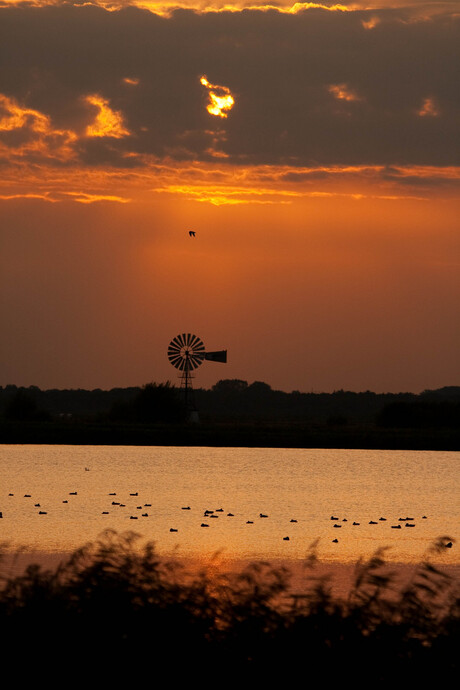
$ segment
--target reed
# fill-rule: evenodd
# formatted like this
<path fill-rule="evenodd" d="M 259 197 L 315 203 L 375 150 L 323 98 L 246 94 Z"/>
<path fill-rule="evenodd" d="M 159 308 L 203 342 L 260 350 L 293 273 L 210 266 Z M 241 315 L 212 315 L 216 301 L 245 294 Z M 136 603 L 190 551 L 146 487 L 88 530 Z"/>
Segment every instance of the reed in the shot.
<path fill-rule="evenodd" d="M 2 575 L 0 594 L 0 640 L 4 661 L 22 656 L 21 674 L 35 678 L 45 667 L 57 683 L 72 677 L 72 683 L 93 681 L 119 684 L 166 675 L 169 682 L 197 682 L 222 686 L 285 683 L 300 677 L 303 685 L 317 675 L 322 682 L 352 682 L 354 686 L 382 686 L 394 681 L 427 684 L 453 681 L 458 671 L 457 648 L 460 629 L 460 600 L 457 581 L 434 565 L 432 557 L 452 538 L 439 538 L 408 582 L 398 586 L 392 573 L 385 569 L 385 554 L 382 550 L 356 565 L 355 576 L 346 597 L 334 597 L 328 579 L 316 576 L 317 546 L 313 545 L 305 562 L 305 587 L 293 591 L 289 569 L 260 562 L 250 564 L 238 572 L 217 574 L 209 570 L 192 571 L 179 563 L 160 558 L 152 542 L 142 543 L 136 534 L 106 531 L 99 539 L 76 550 L 68 560 L 51 570 L 32 564 L 19 576 Z"/>

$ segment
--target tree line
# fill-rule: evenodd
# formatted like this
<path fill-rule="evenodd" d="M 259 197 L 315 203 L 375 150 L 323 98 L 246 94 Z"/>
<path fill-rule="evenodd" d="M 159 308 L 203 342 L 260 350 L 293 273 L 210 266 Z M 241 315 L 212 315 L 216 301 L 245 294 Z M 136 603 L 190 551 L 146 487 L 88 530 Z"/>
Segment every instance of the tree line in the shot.
<path fill-rule="evenodd" d="M 199 412 L 201 421 L 214 422 L 238 421 L 251 422 L 314 422 L 334 426 L 343 426 L 355 423 L 372 423 L 381 427 L 404 428 L 460 428 L 460 387 L 452 386 L 434 390 L 426 390 L 420 394 L 359 392 L 339 390 L 332 393 L 303 393 L 299 391 L 286 392 L 272 389 L 267 383 L 257 381 L 252 383 L 237 379 L 219 380 L 211 389 L 198 389 L 193 392 L 192 403 Z M 167 383 L 149 383 L 141 387 L 119 388 L 108 390 L 58 389 L 42 390 L 36 386 L 22 387 L 11 385 L 0 387 L 0 417 L 5 421 L 21 422 L 82 421 L 131 424 L 167 423 L 183 423 L 188 416 L 181 390 Z"/>

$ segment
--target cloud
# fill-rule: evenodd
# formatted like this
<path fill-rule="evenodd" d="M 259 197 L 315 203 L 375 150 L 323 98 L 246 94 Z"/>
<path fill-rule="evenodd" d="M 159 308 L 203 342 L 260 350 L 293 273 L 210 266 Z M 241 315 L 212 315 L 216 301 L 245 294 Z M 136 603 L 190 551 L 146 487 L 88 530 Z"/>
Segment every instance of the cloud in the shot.
<path fill-rule="evenodd" d="M 317 2 L 294 2 L 290 0 L 235 0 L 231 1 L 225 0 L 66 0 L 65 4 L 76 6 L 86 6 L 91 5 L 100 7 L 110 11 L 115 11 L 132 7 L 146 10 L 158 15 L 168 17 L 178 10 L 192 10 L 198 13 L 238 12 L 244 10 L 257 10 L 262 12 L 275 11 L 286 14 L 296 14 L 310 10 L 321 9 L 333 12 L 343 12 L 361 10 L 376 10 L 401 8 L 414 16 L 430 16 L 455 9 L 457 0 L 417 0 L 416 4 L 407 0 L 345 0 L 339 3 L 335 3 L 331 1 Z M 0 6 L 42 7 L 63 4 L 62 0 L 0 0 Z"/>
<path fill-rule="evenodd" d="M 380 22 L 381 21 L 379 17 L 375 16 L 372 16 L 368 19 L 364 19 L 361 21 L 362 25 L 365 29 L 370 30 L 376 27 Z"/>
<path fill-rule="evenodd" d="M 6 201 L 22 199 L 30 199 L 46 201 L 54 203 L 57 201 L 51 197 L 47 194 L 19 193 L 14 194 L 0 194 L 0 200 Z"/>
<path fill-rule="evenodd" d="M 280 1 L 268 2 L 264 0 L 236 0 L 232 3 L 225 0 L 91 0 L 68 0 L 66 4 L 77 6 L 94 5 L 110 11 L 115 11 L 129 7 L 133 7 L 146 10 L 159 15 L 168 17 L 177 10 L 192 10 L 199 13 L 236 12 L 246 9 L 265 11 L 277 11 L 281 13 L 294 14 L 311 9 L 322 9 L 330 11 L 349 11 L 347 3 L 287 2 Z M 40 7 L 57 5 L 63 0 L 0 0 L 0 6 L 23 6 Z"/>
<path fill-rule="evenodd" d="M 0 174 L 0 198 L 6 201 L 18 198 L 36 198 L 52 202 L 71 200 L 85 204 L 94 202 L 121 203 L 151 200 L 158 196 L 204 202 L 217 206 L 226 205 L 295 204 L 306 198 L 377 198 L 390 200 L 411 199 L 418 200 L 437 197 L 457 198 L 460 190 L 460 168 L 432 166 L 320 166 L 302 167 L 291 165 L 235 165 L 224 158 L 210 158 L 209 162 L 181 161 L 170 159 L 153 159 L 149 157 L 141 164 L 131 168 L 92 166 L 48 167 L 44 176 L 41 167 L 21 165 L 9 169 L 8 175 Z"/>
<path fill-rule="evenodd" d="M 130 131 L 125 128 L 122 113 L 111 110 L 108 100 L 97 94 L 85 96 L 86 101 L 97 108 L 97 112 L 94 120 L 86 129 L 86 136 L 91 137 L 104 137 L 121 138 L 130 135 Z"/>
<path fill-rule="evenodd" d="M 348 102 L 359 101 L 363 99 L 356 94 L 357 93 L 346 84 L 342 83 L 343 84 L 332 84 L 328 86 L 328 90 L 336 99 L 340 100 L 344 100 Z"/>
<path fill-rule="evenodd" d="M 20 104 L 16 99 L 0 93 L 0 155 L 17 159 L 28 157 L 35 160 L 38 158 L 67 159 L 73 155 L 73 144 L 77 137 L 73 131 L 54 128 L 49 116 L 35 109 Z"/>
<path fill-rule="evenodd" d="M 433 100 L 433 99 L 428 97 L 424 99 L 422 106 L 418 112 L 419 117 L 438 117 L 440 113 Z"/>
<path fill-rule="evenodd" d="M 130 86 L 136 86 L 138 85 L 140 81 L 138 78 L 134 77 L 124 77 L 122 81 L 126 84 Z"/>
<path fill-rule="evenodd" d="M 1 109 L 0 164 L 60 165 L 148 169 L 159 160 L 210 162 L 220 159 L 236 167 L 286 166 L 294 170 L 357 166 L 459 166 L 458 128 L 460 99 L 456 81 L 452 77 L 452 59 L 460 41 L 460 18 L 453 12 L 410 21 L 410 9 L 364 10 L 325 10 L 310 3 L 241 11 L 172 11 L 166 16 L 132 6 L 112 12 L 94 4 L 44 6 L 0 7 L 0 40 L 8 60 L 0 76 Z"/>

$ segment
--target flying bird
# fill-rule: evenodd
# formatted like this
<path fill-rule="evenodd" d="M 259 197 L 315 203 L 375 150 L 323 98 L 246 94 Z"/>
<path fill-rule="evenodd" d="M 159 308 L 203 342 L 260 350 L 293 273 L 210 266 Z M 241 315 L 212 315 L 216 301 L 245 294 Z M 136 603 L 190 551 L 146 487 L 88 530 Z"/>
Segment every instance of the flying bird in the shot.
<path fill-rule="evenodd" d="M 191 237 L 195 237 L 195 231 L 189 231 L 189 236 Z"/>

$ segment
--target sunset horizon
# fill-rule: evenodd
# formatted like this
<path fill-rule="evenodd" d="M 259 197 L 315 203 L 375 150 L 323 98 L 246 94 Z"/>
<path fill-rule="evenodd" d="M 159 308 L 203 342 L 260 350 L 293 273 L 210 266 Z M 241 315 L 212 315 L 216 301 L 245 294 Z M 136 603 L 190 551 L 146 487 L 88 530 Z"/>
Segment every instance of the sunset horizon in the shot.
<path fill-rule="evenodd" d="M 114 685 L 164 675 L 180 683 L 264 685 L 295 683 L 308 671 L 331 687 L 348 682 L 354 685 L 451 685 L 460 667 L 454 649 L 459 624 L 460 278 L 460 0 L 0 0 L 0 477 L 0 637 L 7 658 L 23 653 L 27 682 L 36 682 L 45 663 L 54 687 L 71 670 L 73 680 Z"/>

